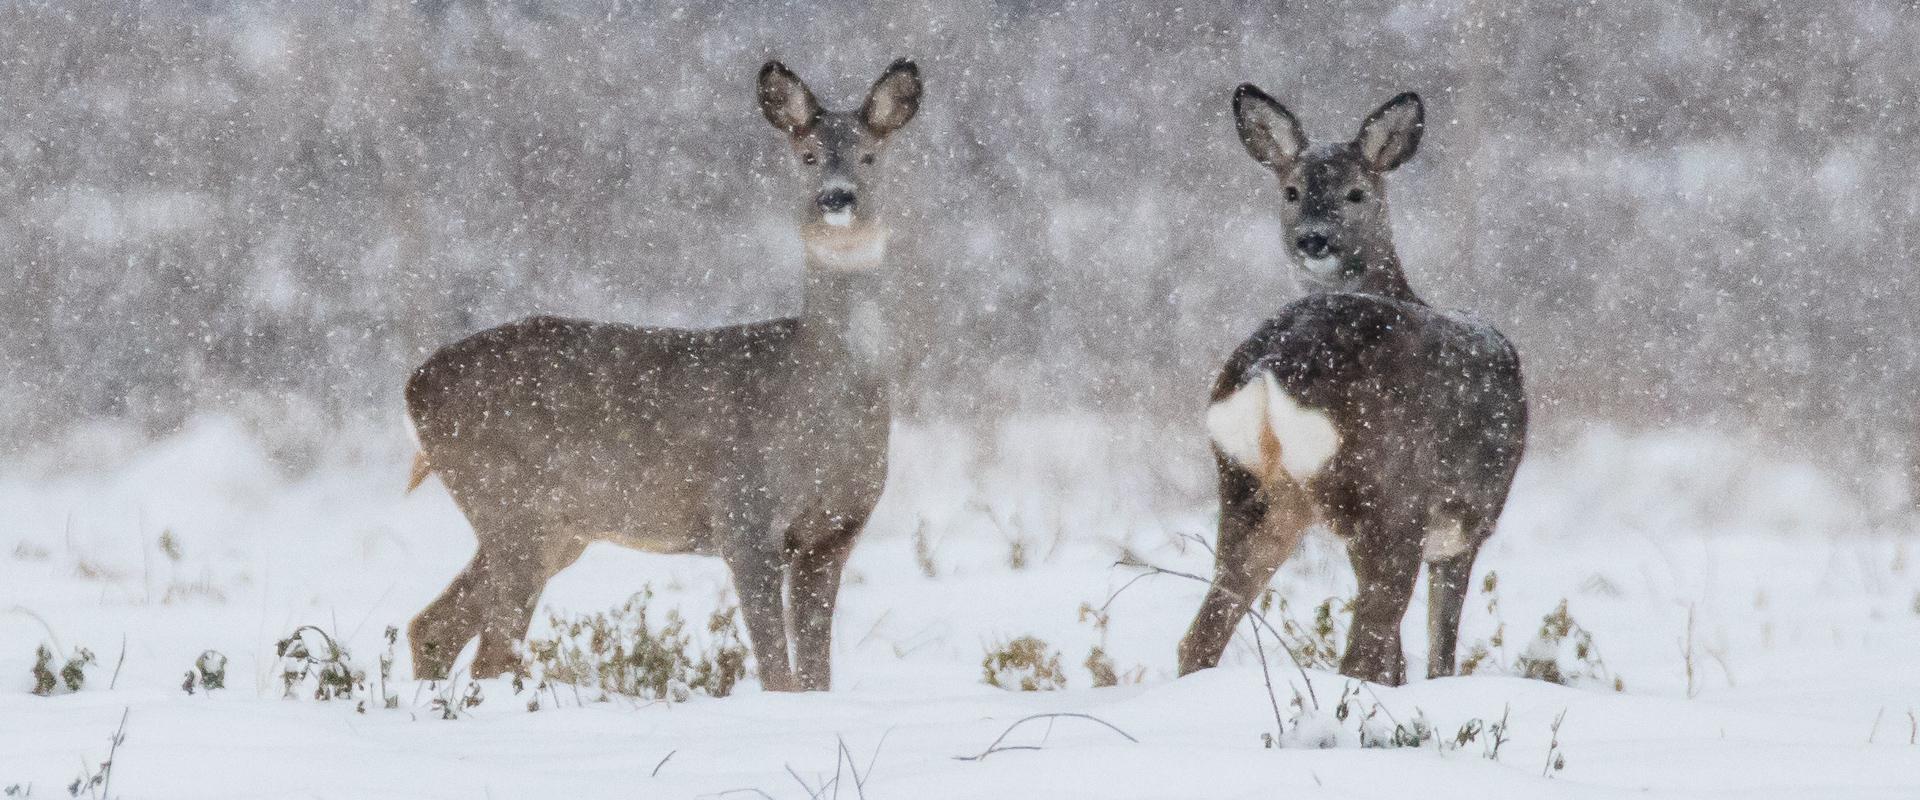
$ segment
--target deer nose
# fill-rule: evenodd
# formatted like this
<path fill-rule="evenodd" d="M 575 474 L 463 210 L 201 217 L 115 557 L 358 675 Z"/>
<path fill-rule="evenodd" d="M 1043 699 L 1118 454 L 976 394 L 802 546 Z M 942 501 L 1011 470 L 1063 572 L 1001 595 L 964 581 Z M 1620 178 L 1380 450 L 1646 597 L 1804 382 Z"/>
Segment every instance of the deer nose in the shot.
<path fill-rule="evenodd" d="M 818 206 L 825 212 L 841 212 L 848 211 L 856 205 L 856 195 L 850 190 L 837 188 L 823 191 L 816 198 Z"/>
<path fill-rule="evenodd" d="M 1323 258 L 1327 256 L 1330 250 L 1330 243 L 1326 236 L 1316 233 L 1303 234 L 1295 240 L 1295 246 L 1301 253 L 1311 258 Z"/>

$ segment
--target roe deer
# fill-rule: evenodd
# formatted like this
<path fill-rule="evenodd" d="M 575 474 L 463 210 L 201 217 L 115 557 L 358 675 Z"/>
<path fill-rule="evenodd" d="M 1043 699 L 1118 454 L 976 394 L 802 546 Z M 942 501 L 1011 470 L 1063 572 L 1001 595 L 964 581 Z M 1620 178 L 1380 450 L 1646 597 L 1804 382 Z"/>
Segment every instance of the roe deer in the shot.
<path fill-rule="evenodd" d="M 890 420 L 888 380 L 882 369 L 886 336 L 876 297 L 888 234 L 878 212 L 877 163 L 887 138 L 916 115 L 922 86 L 916 65 L 902 58 L 885 69 L 858 112 L 826 112 L 798 76 L 776 61 L 759 71 L 757 100 L 766 119 L 786 134 L 809 182 L 798 224 L 806 253 L 804 308 L 795 318 L 703 330 L 682 330 L 538 317 L 483 331 L 439 350 L 415 371 L 406 385 L 407 408 L 421 447 L 412 484 L 436 472 L 473 527 L 479 546 L 469 565 L 408 627 L 417 676 L 442 678 L 466 641 L 480 637 L 473 672 L 488 677 L 517 667 L 513 643 L 524 637 L 543 586 L 596 539 L 654 552 L 716 554 L 729 567 L 764 687 L 769 690 L 826 690 L 830 683 L 831 622 L 844 564 L 884 486 Z M 789 662 L 788 602 L 796 656 Z"/>
<path fill-rule="evenodd" d="M 1281 211 L 1288 259 L 1302 269 L 1310 294 L 1286 306 L 1235 350 L 1217 377 L 1205 421 L 1215 450 L 1221 507 L 1214 583 L 1179 650 L 1181 674 L 1215 665 L 1247 608 L 1316 520 L 1325 522 L 1344 540 L 1359 583 L 1349 641 L 1340 668 L 1344 675 L 1391 685 L 1406 680 L 1399 630 L 1423 560 L 1430 574 L 1428 676 L 1453 675 L 1459 619 L 1474 560 L 1502 510 L 1524 446 L 1527 412 L 1518 357 L 1508 341 L 1492 327 L 1463 314 L 1431 308 L 1410 290 L 1391 241 L 1383 176 L 1413 156 L 1423 132 L 1424 110 L 1418 95 L 1402 93 L 1367 117 L 1354 141 L 1312 148 L 1294 115 L 1254 85 L 1238 86 L 1233 102 L 1238 131 L 1249 154 L 1279 177 L 1284 199 Z"/>

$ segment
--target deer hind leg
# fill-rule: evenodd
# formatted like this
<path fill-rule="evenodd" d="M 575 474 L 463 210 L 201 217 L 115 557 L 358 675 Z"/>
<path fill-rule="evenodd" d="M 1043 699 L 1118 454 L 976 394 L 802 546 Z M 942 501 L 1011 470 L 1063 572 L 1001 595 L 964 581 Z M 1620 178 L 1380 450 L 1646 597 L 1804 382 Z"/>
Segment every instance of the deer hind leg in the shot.
<path fill-rule="evenodd" d="M 513 553 L 497 553 L 489 560 L 502 565 L 492 571 L 492 579 L 487 584 L 487 603 L 481 615 L 478 646 L 472 670 L 475 677 L 494 677 L 520 669 L 521 658 L 514 645 L 526 638 L 539 599 L 547 583 L 556 575 L 575 562 L 584 551 L 589 540 L 581 537 L 555 533 L 529 535 L 515 542 L 525 548 Z"/>
<path fill-rule="evenodd" d="M 788 534 L 788 542 L 793 546 L 790 581 L 790 603 L 793 616 L 796 679 L 802 691 L 825 691 L 830 688 L 832 622 L 844 568 L 854 543 L 865 523 L 867 513 L 834 515 L 815 511 L 803 517 Z"/>
<path fill-rule="evenodd" d="M 771 534 L 771 512 L 766 494 L 731 482 L 732 486 L 717 488 L 711 513 L 713 542 L 731 574 L 763 688 L 769 691 L 795 691 L 789 658 L 788 635 L 783 594 L 785 549 Z"/>
<path fill-rule="evenodd" d="M 1184 675 L 1217 665 L 1235 630 L 1253 602 L 1285 560 L 1293 554 L 1313 518 L 1312 504 L 1303 489 L 1288 482 L 1261 489 L 1251 474 L 1236 467 L 1222 465 L 1222 506 L 1216 553 L 1215 577 L 1194 621 L 1179 646 L 1179 674 Z"/>
<path fill-rule="evenodd" d="M 1359 525 L 1349 543 L 1349 553 L 1358 583 L 1358 594 L 1346 652 L 1339 672 L 1350 677 L 1391 686 L 1405 683 L 1405 659 L 1399 629 L 1411 598 L 1421 561 L 1420 539 L 1394 535 L 1407 532 L 1400 526 L 1384 524 L 1379 520 L 1367 520 Z"/>
<path fill-rule="evenodd" d="M 1429 647 L 1428 678 L 1437 678 L 1455 675 L 1458 638 L 1461 614 L 1471 586 L 1471 574 L 1480 545 L 1486 534 L 1484 527 L 1476 523 L 1470 528 L 1467 523 L 1449 521 L 1458 544 L 1453 548 L 1436 547 L 1435 536 L 1431 529 L 1423 554 L 1427 562 L 1429 581 L 1428 621 Z"/>
<path fill-rule="evenodd" d="M 483 549 L 475 554 L 468 564 L 439 595 L 408 624 L 408 636 L 415 677 L 422 680 L 437 680 L 446 678 L 454 659 L 465 644 L 479 634 L 484 603 L 482 592 L 492 568 L 487 552 Z"/>

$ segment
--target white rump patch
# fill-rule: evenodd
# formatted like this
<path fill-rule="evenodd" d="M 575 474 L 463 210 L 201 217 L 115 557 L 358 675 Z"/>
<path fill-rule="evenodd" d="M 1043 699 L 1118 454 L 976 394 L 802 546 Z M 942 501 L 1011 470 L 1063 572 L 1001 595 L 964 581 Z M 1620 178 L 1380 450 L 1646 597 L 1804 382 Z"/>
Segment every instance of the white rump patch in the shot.
<path fill-rule="evenodd" d="M 403 419 L 405 426 L 406 433 L 416 449 L 422 449 L 423 447 L 417 428 L 416 424 L 410 413 L 403 412 Z"/>
<path fill-rule="evenodd" d="M 1209 407 L 1206 422 L 1210 436 L 1223 453 L 1235 462 L 1268 479 L 1275 479 L 1277 469 L 1297 483 L 1305 483 L 1325 467 L 1339 449 L 1339 434 L 1325 411 L 1305 407 L 1282 389 L 1273 374 L 1264 372 L 1224 399 Z"/>
<path fill-rule="evenodd" d="M 1229 459 L 1243 467 L 1259 472 L 1264 471 L 1264 445 L 1268 383 L 1272 378 L 1263 373 L 1262 378 L 1250 381 L 1224 399 L 1212 404 L 1207 410 L 1206 425 L 1210 438 Z"/>
<path fill-rule="evenodd" d="M 1467 534 L 1461 521 L 1450 517 L 1435 516 L 1430 521 L 1422 542 L 1423 560 L 1430 563 L 1445 561 L 1465 552 L 1469 546 Z"/>

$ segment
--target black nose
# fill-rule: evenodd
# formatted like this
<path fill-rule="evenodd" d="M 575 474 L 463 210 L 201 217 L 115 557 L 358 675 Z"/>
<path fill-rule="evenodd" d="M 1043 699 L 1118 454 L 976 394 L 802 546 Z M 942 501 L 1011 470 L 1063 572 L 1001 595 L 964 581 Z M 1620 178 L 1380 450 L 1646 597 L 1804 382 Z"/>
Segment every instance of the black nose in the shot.
<path fill-rule="evenodd" d="M 1295 246 L 1302 253 L 1311 258 L 1324 258 L 1330 250 L 1328 239 L 1323 235 L 1316 233 L 1309 233 L 1296 238 Z"/>
<path fill-rule="evenodd" d="M 831 189 L 820 193 L 817 198 L 817 203 L 822 210 L 829 212 L 841 212 L 851 209 L 856 203 L 856 197 L 853 191 L 842 189 Z"/>

